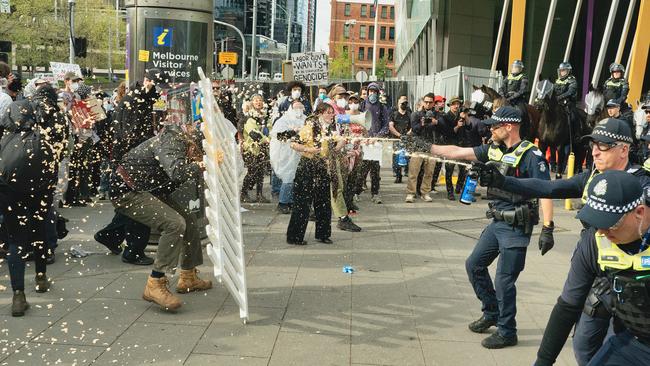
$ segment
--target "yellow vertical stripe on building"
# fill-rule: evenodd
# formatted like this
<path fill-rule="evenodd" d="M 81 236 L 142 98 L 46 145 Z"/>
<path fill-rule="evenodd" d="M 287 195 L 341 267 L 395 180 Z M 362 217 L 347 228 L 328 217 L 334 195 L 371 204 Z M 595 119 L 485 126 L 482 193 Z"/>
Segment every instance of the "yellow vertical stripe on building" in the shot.
<path fill-rule="evenodd" d="M 524 30 L 526 10 L 526 0 L 513 0 L 512 7 L 509 53 L 509 65 L 511 65 L 513 61 L 519 59 L 520 61 L 523 57 L 523 52 Z"/>
<path fill-rule="evenodd" d="M 627 102 L 631 104 L 633 108 L 637 108 L 637 102 L 641 96 L 645 73 L 646 66 L 648 61 L 648 54 L 650 46 L 650 0 L 642 0 L 640 6 L 635 35 L 635 40 L 632 51 L 632 56 L 628 78 L 630 86 L 630 90 L 628 95 Z"/>

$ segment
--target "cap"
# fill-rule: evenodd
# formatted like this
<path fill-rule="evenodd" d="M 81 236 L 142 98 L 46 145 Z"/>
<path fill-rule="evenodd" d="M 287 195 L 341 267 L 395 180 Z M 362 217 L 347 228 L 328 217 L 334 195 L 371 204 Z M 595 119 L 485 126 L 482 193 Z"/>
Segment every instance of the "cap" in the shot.
<path fill-rule="evenodd" d="M 593 130 L 591 134 L 583 136 L 582 139 L 591 139 L 599 142 L 610 143 L 620 142 L 631 143 L 633 142 L 632 133 L 630 128 L 626 122 L 615 118 L 608 118 L 600 121 Z"/>
<path fill-rule="evenodd" d="M 442 96 L 438 95 L 434 97 L 434 103 L 443 102 L 443 104 L 446 100 L 446 98 Z"/>
<path fill-rule="evenodd" d="M 521 115 L 520 111 L 516 108 L 508 106 L 502 106 L 493 114 L 491 118 L 481 121 L 486 125 L 490 126 L 491 125 L 502 123 L 521 123 Z"/>
<path fill-rule="evenodd" d="M 612 107 L 620 107 L 620 103 L 613 99 L 611 99 L 607 101 L 606 106 L 607 108 Z"/>
<path fill-rule="evenodd" d="M 449 106 L 453 105 L 455 103 L 461 103 L 462 105 L 462 100 L 457 96 L 453 96 L 447 104 Z"/>
<path fill-rule="evenodd" d="M 367 88 L 369 90 L 373 89 L 379 91 L 381 89 L 379 85 L 380 84 L 378 84 L 374 82 L 373 82 L 369 84 Z"/>
<path fill-rule="evenodd" d="M 356 93 L 351 93 L 349 92 L 350 95 L 349 100 L 349 101 L 356 100 L 358 103 L 359 99 L 359 95 Z"/>
<path fill-rule="evenodd" d="M 330 90 L 329 95 L 330 99 L 331 98 L 337 95 L 349 95 L 348 91 L 342 86 L 340 85 L 336 85 Z"/>
<path fill-rule="evenodd" d="M 70 80 L 72 81 L 83 80 L 83 78 L 75 73 L 76 72 L 69 71 L 64 74 L 64 80 Z"/>
<path fill-rule="evenodd" d="M 610 170 L 599 174 L 594 177 L 588 186 L 587 193 L 587 200 L 585 205 L 578 213 L 576 217 L 591 226 L 600 229 L 608 229 L 615 225 L 621 218 L 625 214 L 633 210 L 643 202 L 643 190 L 638 178 L 624 171 Z"/>

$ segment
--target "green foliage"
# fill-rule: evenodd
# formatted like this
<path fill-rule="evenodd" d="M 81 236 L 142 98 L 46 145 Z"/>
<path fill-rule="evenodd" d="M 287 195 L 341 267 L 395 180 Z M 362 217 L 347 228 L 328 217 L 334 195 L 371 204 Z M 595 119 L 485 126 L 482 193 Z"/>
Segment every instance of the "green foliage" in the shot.
<path fill-rule="evenodd" d="M 387 56 L 383 57 L 377 61 L 376 68 L 376 75 L 379 80 L 382 80 L 389 76 L 388 74 L 389 70 L 390 70 L 388 66 L 387 67 L 388 61 Z"/>
<path fill-rule="evenodd" d="M 69 31 L 68 2 L 64 0 L 58 0 L 59 7 L 56 18 L 54 14 L 54 1 L 36 0 L 12 0 L 11 4 L 17 9 L 13 14 L 0 14 L 0 39 L 11 41 L 14 45 L 17 65 L 33 67 L 40 66 L 49 66 L 49 61 L 67 62 L 69 51 Z M 87 58 L 75 58 L 75 62 L 84 67 L 108 68 L 108 55 L 109 29 L 111 29 L 112 65 L 114 69 L 124 68 L 125 57 L 124 52 L 126 26 L 124 21 L 116 19 L 116 10 L 101 0 L 77 0 L 75 11 L 75 37 L 87 37 Z M 120 30 L 119 46 L 115 36 L 118 26 Z"/>
<path fill-rule="evenodd" d="M 352 62 L 351 58 L 348 53 L 348 51 L 344 50 L 342 42 L 336 46 L 335 53 L 336 57 L 330 60 L 329 65 L 329 79 L 352 79 Z"/>

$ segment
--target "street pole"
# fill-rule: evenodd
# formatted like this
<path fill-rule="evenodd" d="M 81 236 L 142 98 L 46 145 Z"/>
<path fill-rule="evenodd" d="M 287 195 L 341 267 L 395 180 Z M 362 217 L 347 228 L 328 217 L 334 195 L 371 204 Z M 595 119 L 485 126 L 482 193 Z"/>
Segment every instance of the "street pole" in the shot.
<path fill-rule="evenodd" d="M 636 2 L 636 0 L 630 0 L 622 33 L 620 39 L 618 48 L 615 60 L 616 63 L 621 63 L 622 58 L 626 42 L 630 24 L 631 23 L 634 10 Z"/>
<path fill-rule="evenodd" d="M 113 82 L 112 81 L 113 79 L 112 62 L 111 64 L 112 52 L 112 41 L 111 37 L 112 29 L 110 22 L 109 21 L 108 36 L 108 61 L 109 81 Z"/>
<path fill-rule="evenodd" d="M 286 51 L 286 60 L 290 60 L 290 46 L 291 42 L 290 41 L 291 37 L 292 21 L 292 9 L 290 8 L 288 12 L 287 25 L 287 30 Z"/>
<path fill-rule="evenodd" d="M 256 41 L 257 33 L 256 35 L 257 19 L 257 10 L 258 2 L 257 0 L 253 0 L 253 25 L 252 23 L 251 57 L 250 76 L 250 80 L 255 80 L 257 71 L 256 68 Z"/>
<path fill-rule="evenodd" d="M 271 40 L 274 40 L 275 23 L 276 13 L 276 9 L 277 5 L 276 1 L 278 0 L 272 0 L 272 6 L 271 23 L 271 27 L 270 36 Z"/>
<path fill-rule="evenodd" d="M 592 86 L 594 87 L 598 84 L 602 67 L 603 65 L 606 54 L 607 47 L 610 37 L 616 15 L 619 0 L 612 0 L 609 14 L 604 33 L 602 38 L 599 52 L 591 82 Z"/>
<path fill-rule="evenodd" d="M 216 20 L 212 21 L 216 24 L 231 28 L 231 29 L 235 30 L 240 37 L 242 42 L 242 59 L 241 63 L 242 67 L 242 79 L 246 78 L 245 77 L 245 73 L 246 53 L 246 45 L 245 38 L 242 32 L 236 27 L 231 24 L 230 24 Z"/>
<path fill-rule="evenodd" d="M 492 62 L 491 68 L 491 72 L 495 72 L 496 70 L 503 34 L 509 6 L 509 0 L 505 0 L 503 5 L 499 28 Z"/>
<path fill-rule="evenodd" d="M 577 25 L 579 19 L 582 2 L 582 0 L 577 0 L 576 8 L 575 10 L 571 28 L 563 61 L 568 63 L 570 55 Z"/>
<path fill-rule="evenodd" d="M 542 43 L 537 63 L 529 100 L 529 104 L 533 104 L 534 99 L 536 95 L 536 88 L 538 80 L 540 74 L 542 69 L 546 51 L 553 21 L 554 14 L 557 4 L 557 0 L 551 0 L 551 5 L 550 3 L 545 30 L 543 36 Z"/>
<path fill-rule="evenodd" d="M 376 6 L 375 7 L 374 31 L 373 42 L 373 50 L 372 71 L 373 81 L 377 80 L 376 79 L 376 56 L 378 51 L 377 48 L 377 43 L 378 23 L 379 9 L 379 5 L 378 1 L 375 1 Z"/>
<path fill-rule="evenodd" d="M 69 34 L 69 63 L 73 64 L 74 62 L 75 55 L 74 44 L 74 14 L 75 0 L 68 0 L 69 6 L 69 23 L 70 21 L 69 27 L 70 25 Z"/>

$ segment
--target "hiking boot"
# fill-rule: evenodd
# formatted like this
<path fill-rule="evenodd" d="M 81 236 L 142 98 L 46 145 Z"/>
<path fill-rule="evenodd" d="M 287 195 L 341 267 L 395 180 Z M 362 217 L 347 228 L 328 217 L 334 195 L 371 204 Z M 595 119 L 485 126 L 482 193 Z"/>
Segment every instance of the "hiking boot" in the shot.
<path fill-rule="evenodd" d="M 483 333 L 489 329 L 491 327 L 496 325 L 496 320 L 490 320 L 482 316 L 481 318 L 475 321 L 471 322 L 468 326 L 469 330 L 475 333 Z"/>
<path fill-rule="evenodd" d="M 428 193 L 423 195 L 422 196 L 422 200 L 424 200 L 426 202 L 432 202 L 433 200 Z"/>
<path fill-rule="evenodd" d="M 35 277 L 35 291 L 39 293 L 44 293 L 48 291 L 50 287 L 50 283 L 46 274 L 37 274 Z"/>
<path fill-rule="evenodd" d="M 415 199 L 415 196 L 412 194 L 407 194 L 406 199 L 405 197 L 405 202 L 409 203 L 413 203 Z"/>
<path fill-rule="evenodd" d="M 243 203 L 251 203 L 256 202 L 246 193 L 242 192 L 240 197 L 240 201 Z"/>
<path fill-rule="evenodd" d="M 181 307 L 182 303 L 180 299 L 171 293 L 168 288 L 168 277 L 156 278 L 149 276 L 143 294 L 143 299 L 150 302 L 153 302 L 161 306 L 164 310 L 173 311 Z"/>
<path fill-rule="evenodd" d="M 378 194 L 374 195 L 372 195 L 371 200 L 373 203 L 378 204 L 382 204 L 382 200 L 380 195 Z"/>
<path fill-rule="evenodd" d="M 198 277 L 198 270 L 195 268 L 187 270 L 181 270 L 179 279 L 176 290 L 177 293 L 187 293 L 195 291 L 200 291 L 207 290 L 212 288 L 212 282 L 209 280 L 203 280 Z"/>
<path fill-rule="evenodd" d="M 481 342 L 482 346 L 489 349 L 499 349 L 507 347 L 514 346 L 518 343 L 518 339 L 516 335 L 512 337 L 507 338 L 502 336 L 497 332 L 495 332 Z"/>
<path fill-rule="evenodd" d="M 360 227 L 353 223 L 353 222 L 350 217 L 346 216 L 345 218 L 341 219 L 339 219 L 337 226 L 340 230 L 354 232 L 359 232 L 363 230 Z"/>
<path fill-rule="evenodd" d="M 256 203 L 267 204 L 272 202 L 267 198 L 261 194 L 258 194 L 257 196 Z"/>
<path fill-rule="evenodd" d="M 27 303 L 24 291 L 20 290 L 16 290 L 13 295 L 11 311 L 13 317 L 19 317 L 24 316 L 25 312 L 29 307 L 29 304 Z"/>

